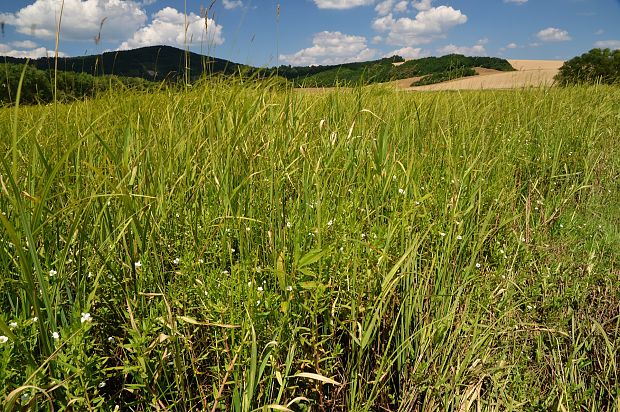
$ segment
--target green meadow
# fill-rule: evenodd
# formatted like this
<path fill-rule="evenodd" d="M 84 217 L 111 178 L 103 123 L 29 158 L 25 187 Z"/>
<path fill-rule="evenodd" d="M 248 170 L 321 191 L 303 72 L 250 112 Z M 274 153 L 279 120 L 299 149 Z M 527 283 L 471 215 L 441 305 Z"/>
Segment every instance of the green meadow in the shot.
<path fill-rule="evenodd" d="M 312 94 L 265 83 L 210 80 L 179 91 L 110 91 L 81 102 L 0 108 L 0 402 L 5 410 L 81 411 L 620 411 L 620 88 L 603 86 L 410 94 L 375 85 Z"/>

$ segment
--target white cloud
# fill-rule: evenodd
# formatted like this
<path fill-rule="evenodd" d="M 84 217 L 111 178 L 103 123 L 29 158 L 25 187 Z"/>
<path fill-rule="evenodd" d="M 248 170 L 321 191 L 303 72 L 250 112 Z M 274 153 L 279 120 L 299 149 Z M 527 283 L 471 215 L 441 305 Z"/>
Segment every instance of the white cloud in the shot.
<path fill-rule="evenodd" d="M 517 4 L 519 5 L 524 4 L 528 2 L 528 0 L 503 0 L 505 4 L 506 3 L 512 3 Z"/>
<path fill-rule="evenodd" d="M 602 29 L 597 30 L 594 34 L 597 35 L 602 35 L 606 32 Z"/>
<path fill-rule="evenodd" d="M 366 61 L 374 58 L 377 52 L 375 50 L 368 48 L 366 38 L 362 36 L 349 35 L 338 32 L 332 32 L 324 31 L 314 35 L 312 46 L 301 50 L 293 54 L 288 55 L 284 54 L 279 56 L 281 61 L 294 65 L 302 66 L 313 65 L 327 65 L 358 61 Z"/>
<path fill-rule="evenodd" d="M 480 39 L 475 45 L 471 46 L 457 46 L 453 44 L 448 45 L 437 49 L 438 53 L 443 55 L 450 54 L 460 54 L 470 56 L 482 56 L 487 55 L 485 45 L 489 41 L 486 39 Z"/>
<path fill-rule="evenodd" d="M 378 35 L 375 35 L 371 40 L 372 43 L 375 44 L 381 43 L 383 41 L 383 37 Z"/>
<path fill-rule="evenodd" d="M 410 2 L 404 0 L 396 2 L 395 0 L 384 0 L 379 3 L 375 6 L 375 10 L 379 16 L 384 16 L 392 12 L 397 13 L 406 13 Z"/>
<path fill-rule="evenodd" d="M 375 10 L 380 16 L 383 16 L 388 14 L 391 12 L 394 5 L 394 0 L 386 0 L 382 1 L 376 5 Z"/>
<path fill-rule="evenodd" d="M 514 49 L 518 48 L 518 45 L 517 44 L 513 42 L 514 43 L 510 43 L 504 47 L 507 49 Z"/>
<path fill-rule="evenodd" d="M 343 10 L 361 6 L 365 6 L 373 4 L 375 0 L 314 0 L 317 7 L 321 9 L 338 9 Z"/>
<path fill-rule="evenodd" d="M 567 41 L 572 39 L 567 31 L 552 27 L 551 27 L 538 31 L 537 36 L 541 41 L 552 42 Z"/>
<path fill-rule="evenodd" d="M 387 43 L 396 45 L 409 46 L 416 44 L 424 44 L 440 38 L 445 38 L 447 31 L 456 26 L 467 22 L 467 16 L 460 11 L 448 6 L 440 6 L 421 11 L 414 18 L 404 17 L 396 18 L 390 13 L 385 16 L 376 18 L 372 25 L 375 30 L 382 32 L 388 32 L 387 39 Z"/>
<path fill-rule="evenodd" d="M 432 8 L 432 1 L 434 0 L 422 0 L 418 1 L 413 1 L 412 3 L 413 7 L 420 11 L 423 11 L 428 10 Z"/>
<path fill-rule="evenodd" d="M 214 20 L 208 19 L 207 23 L 208 31 L 207 35 L 204 18 L 193 13 L 186 15 L 171 7 L 166 7 L 153 15 L 152 22 L 146 26 L 139 29 L 126 41 L 121 44 L 119 48 L 121 50 L 147 46 L 160 45 L 167 45 L 181 47 L 189 45 L 203 44 L 207 46 L 218 45 L 222 44 L 225 40 L 222 36 L 222 26 L 216 24 Z M 187 26 L 187 32 L 184 30 Z"/>
<path fill-rule="evenodd" d="M 620 40 L 607 40 L 603 41 L 599 41 L 595 42 L 594 46 L 598 48 L 608 48 L 613 50 L 618 49 L 620 49 Z"/>
<path fill-rule="evenodd" d="M 223 0 L 223 5 L 225 9 L 234 9 L 239 7 L 243 7 L 243 2 L 240 0 Z"/>
<path fill-rule="evenodd" d="M 398 55 L 406 59 L 415 59 L 420 58 L 423 54 L 421 48 L 405 47 L 398 49 L 394 50 L 383 56 L 386 57 L 391 57 L 395 55 Z"/>
<path fill-rule="evenodd" d="M 25 41 L 14 41 L 9 44 L 12 46 L 18 48 L 30 49 L 34 49 L 38 47 L 38 44 L 32 41 L 28 40 L 23 40 Z"/>
<path fill-rule="evenodd" d="M 0 55 L 18 58 L 39 58 L 48 56 L 52 58 L 55 54 L 54 50 L 49 50 L 43 47 L 33 48 L 26 50 L 18 50 L 8 45 L 0 43 Z M 59 52 L 59 57 L 64 57 L 65 53 Z M 19 43 L 15 42 L 11 44 Z"/>
<path fill-rule="evenodd" d="M 394 11 L 398 13 L 403 13 L 407 11 L 408 3 L 407 1 L 399 1 L 394 7 Z"/>
<path fill-rule="evenodd" d="M 118 41 L 126 38 L 133 32 L 145 23 L 147 17 L 140 4 L 132 0 L 65 0 L 60 34 L 62 39 L 91 41 L 99 32 L 102 20 L 106 18 L 101 35 L 104 40 Z M 57 30 L 57 21 L 60 14 L 60 2 L 56 0 L 37 0 L 13 14 L 4 14 L 5 23 L 14 26 L 19 33 L 33 36 L 39 38 L 54 38 Z"/>

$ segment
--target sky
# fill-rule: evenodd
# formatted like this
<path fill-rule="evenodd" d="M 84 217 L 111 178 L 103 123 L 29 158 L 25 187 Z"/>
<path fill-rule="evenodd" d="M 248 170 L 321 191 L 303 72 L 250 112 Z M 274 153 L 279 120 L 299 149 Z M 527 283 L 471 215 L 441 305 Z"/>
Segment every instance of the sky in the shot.
<path fill-rule="evenodd" d="M 596 47 L 620 48 L 620 0 L 278 0 L 63 0 L 56 0 L 0 0 L 0 55 L 19 57 L 54 56 L 57 29 L 60 22 L 59 53 L 63 56 L 78 56 L 164 44 L 255 66 L 335 64 L 345 62 L 372 60 L 397 54 L 407 58 L 444 55 L 451 53 L 519 59 L 569 59 Z"/>

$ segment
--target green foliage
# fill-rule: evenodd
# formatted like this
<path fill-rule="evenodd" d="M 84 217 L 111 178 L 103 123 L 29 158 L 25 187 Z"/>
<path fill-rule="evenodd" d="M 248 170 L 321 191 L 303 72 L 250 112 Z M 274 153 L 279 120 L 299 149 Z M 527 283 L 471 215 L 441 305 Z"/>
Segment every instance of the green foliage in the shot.
<path fill-rule="evenodd" d="M 158 85 L 140 78 L 130 78 L 114 76 L 105 76 L 95 77 L 89 74 L 58 71 L 56 80 L 57 84 L 57 97 L 59 101 L 78 100 L 88 97 L 92 97 L 100 93 L 112 89 L 123 88 L 140 91 L 152 90 Z M 54 71 L 43 71 L 27 65 L 24 77 L 21 93 L 21 103 L 25 104 L 46 103 L 53 101 Z M 0 63 L 0 105 L 9 105 L 15 102 L 18 86 L 24 66 L 14 64 Z"/>
<path fill-rule="evenodd" d="M 555 78 L 556 82 L 562 85 L 581 84 L 609 84 L 620 83 L 620 50 L 601 49 L 595 48 L 564 63 Z"/>
<path fill-rule="evenodd" d="M 412 83 L 411 86 L 419 86 L 439 83 L 456 79 L 464 77 L 472 76 L 476 75 L 476 71 L 472 68 L 466 68 L 462 67 L 444 72 L 433 73 L 425 76 L 421 79 Z"/>
<path fill-rule="evenodd" d="M 474 405 L 481 410 L 618 410 L 620 333 L 619 325 L 620 172 L 620 89 L 607 86 L 451 93 L 404 93 L 377 86 L 309 93 L 270 83 L 231 78 L 203 80 L 188 88 L 155 90 L 147 96 L 119 87 L 83 102 L 0 109 L 0 167 L 0 400 L 6 410 L 201 411 L 311 410 L 322 411 L 466 411 Z"/>
<path fill-rule="evenodd" d="M 399 67 L 399 70 L 407 74 L 404 78 L 446 72 L 456 69 L 463 68 L 470 68 L 479 67 L 504 71 L 513 71 L 514 69 L 506 60 L 498 58 L 486 57 L 470 57 L 454 54 L 438 57 L 430 57 L 407 61 Z"/>

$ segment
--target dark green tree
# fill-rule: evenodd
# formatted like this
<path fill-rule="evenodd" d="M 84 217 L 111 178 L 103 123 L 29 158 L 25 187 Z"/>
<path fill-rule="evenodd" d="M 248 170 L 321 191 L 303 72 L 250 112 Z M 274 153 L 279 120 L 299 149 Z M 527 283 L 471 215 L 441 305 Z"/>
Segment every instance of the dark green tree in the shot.
<path fill-rule="evenodd" d="M 583 84 L 609 84 L 620 83 L 620 50 L 615 50 L 595 48 L 564 63 L 555 78 L 560 85 Z"/>

